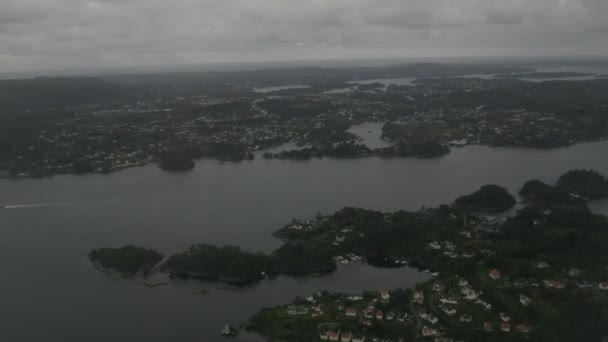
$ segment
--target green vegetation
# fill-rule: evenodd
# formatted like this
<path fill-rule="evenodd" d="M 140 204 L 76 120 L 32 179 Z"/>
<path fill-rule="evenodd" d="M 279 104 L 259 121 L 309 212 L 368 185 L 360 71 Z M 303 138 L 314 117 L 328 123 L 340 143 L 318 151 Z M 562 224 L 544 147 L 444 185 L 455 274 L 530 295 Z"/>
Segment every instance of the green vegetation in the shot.
<path fill-rule="evenodd" d="M 596 171 L 583 169 L 581 170 L 573 170 L 568 172 L 560 177 L 557 183 L 557 187 L 561 190 L 567 193 L 570 193 L 590 199 L 597 199 L 605 197 L 608 197 L 608 180 Z"/>
<path fill-rule="evenodd" d="M 161 254 L 153 250 L 128 245 L 120 248 L 110 248 L 94 249 L 89 253 L 89 257 L 93 263 L 103 270 L 116 271 L 128 275 L 132 275 L 141 271 L 145 273 L 151 268 L 160 262 L 164 258 Z"/>
<path fill-rule="evenodd" d="M 173 275 L 178 276 L 218 280 L 233 284 L 247 284 L 262 279 L 268 275 L 273 275 L 273 262 L 270 257 L 261 253 L 251 253 L 242 251 L 240 247 L 232 246 L 218 247 L 204 244 L 191 246 L 188 251 L 170 256 L 162 268 Z"/>
<path fill-rule="evenodd" d="M 416 290 L 425 296 L 418 303 L 411 290 L 396 289 L 385 292 L 366 292 L 359 296 L 340 294 L 319 293 L 303 298 L 297 298 L 290 304 L 261 310 L 249 320 L 247 328 L 260 333 L 271 340 L 315 341 L 331 332 L 355 336 L 365 336 L 366 340 L 381 339 L 396 340 L 402 336 L 411 340 L 441 336 L 447 339 L 485 341 L 586 341 L 601 340 L 606 334 L 608 295 L 601 287 L 608 287 L 608 217 L 593 215 L 583 200 L 571 200 L 556 188 L 537 181 L 529 181 L 520 192 L 529 200 L 530 205 L 520 210 L 512 217 L 501 221 L 485 220 L 454 206 L 410 212 L 383 213 L 361 209 L 347 208 L 294 230 L 292 224 L 276 233 L 291 243 L 316 244 L 333 241 L 336 236 L 342 236 L 341 243 L 331 245 L 335 253 L 358 251 L 369 258 L 375 256 L 437 271 L 436 277 L 417 286 Z M 485 331 L 486 322 L 492 331 Z"/>
<path fill-rule="evenodd" d="M 532 180 L 525 183 L 519 194 L 527 203 L 563 203 L 568 202 L 570 198 L 567 193 L 563 192 L 558 188 L 547 184 L 539 180 Z"/>
<path fill-rule="evenodd" d="M 322 293 L 294 300 L 291 304 L 262 310 L 249 321 L 248 328 L 274 340 L 315 341 L 328 332 L 383 339 L 434 337 L 439 336 L 460 340 L 472 338 L 477 341 L 508 341 L 526 339 L 533 341 L 583 341 L 600 340 L 606 333 L 608 290 L 608 217 L 593 214 L 582 199 L 573 200 L 558 186 L 551 186 L 537 180 L 526 183 L 520 192 L 528 205 L 510 217 L 500 220 L 474 214 L 480 207 L 494 209 L 513 200 L 503 187 L 487 186 L 451 206 L 443 205 L 437 208 L 424 208 L 415 212 L 400 211 L 387 213 L 355 208 L 345 208 L 327 216 L 318 214 L 314 220 L 293 221 L 275 233 L 285 244 L 269 255 L 244 252 L 238 247 L 193 246 L 188 251 L 171 256 L 162 268 L 174 275 L 214 279 L 237 284 L 247 284 L 275 274 L 303 274 L 327 272 L 336 268 L 334 259 L 346 264 L 364 259 L 372 265 L 394 267 L 410 266 L 429 271 L 432 279 L 416 286 L 416 291 L 398 289 L 354 295 Z M 101 250 L 90 253 L 94 261 L 106 253 Z M 575 179 L 570 171 L 562 179 Z M 127 267 L 115 261 L 114 268 Z M 485 331 L 486 322 L 493 330 Z"/>
<path fill-rule="evenodd" d="M 288 142 L 309 148 L 264 156 L 270 158 L 305 160 L 318 157 L 357 158 L 375 155 L 385 157 L 438 157 L 450 152 L 448 145 L 482 145 L 550 148 L 604 139 L 608 136 L 607 96 L 608 80 L 600 79 L 576 82 L 555 81 L 535 83 L 518 80 L 512 77 L 548 77 L 581 76 L 569 73 L 535 73 L 535 69 L 502 65 L 473 64 L 467 65 L 423 63 L 373 68 L 303 68 L 233 72 L 106 76 L 102 78 L 46 78 L 0 81 L 0 178 L 40 177 L 68 173 L 106 173 L 159 161 L 168 153 L 190 159 L 210 158 L 222 161 L 237 162 L 253 159 L 253 152 Z M 373 150 L 361 145 L 357 137 L 346 131 L 350 126 L 367 121 L 388 122 L 382 131 L 385 139 L 396 143 L 394 147 Z M 379 84 L 358 84 L 361 91 L 329 92 L 338 88 L 356 88 L 352 81 L 400 77 L 418 78 L 412 85 L 392 85 L 385 89 Z M 253 91 L 256 86 L 310 84 L 310 88 L 279 91 L 271 96 Z M 506 75 L 510 77 L 487 79 L 462 77 L 469 74 Z M 191 163 L 176 163 L 175 170 L 189 169 Z M 165 163 L 170 171 L 174 163 Z"/>
<path fill-rule="evenodd" d="M 513 207 L 516 203 L 515 198 L 503 187 L 496 185 L 487 185 L 481 187 L 479 190 L 469 195 L 462 196 L 455 200 L 455 205 L 465 208 L 469 210 L 490 212 L 495 211 L 504 211 Z"/>
<path fill-rule="evenodd" d="M 285 244 L 271 254 L 276 262 L 277 272 L 296 275 L 301 274 L 324 273 L 333 271 L 337 268 L 333 259 L 334 255 L 330 247 L 323 244 L 320 245 L 309 243 L 290 242 Z"/>

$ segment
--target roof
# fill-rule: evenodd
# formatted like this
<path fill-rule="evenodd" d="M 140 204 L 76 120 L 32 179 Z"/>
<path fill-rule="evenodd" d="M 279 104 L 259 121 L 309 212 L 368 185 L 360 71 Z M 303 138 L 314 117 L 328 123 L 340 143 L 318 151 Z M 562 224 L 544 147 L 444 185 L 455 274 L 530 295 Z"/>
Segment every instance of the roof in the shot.
<path fill-rule="evenodd" d="M 353 308 L 346 308 L 345 310 L 346 314 L 355 314 L 357 313 L 357 309 Z"/>
<path fill-rule="evenodd" d="M 499 278 L 501 277 L 501 273 L 497 269 L 493 269 L 489 271 L 489 276 L 492 278 Z"/>
<path fill-rule="evenodd" d="M 493 330 L 493 326 L 491 322 L 484 322 L 484 329 L 487 331 L 491 331 Z"/>

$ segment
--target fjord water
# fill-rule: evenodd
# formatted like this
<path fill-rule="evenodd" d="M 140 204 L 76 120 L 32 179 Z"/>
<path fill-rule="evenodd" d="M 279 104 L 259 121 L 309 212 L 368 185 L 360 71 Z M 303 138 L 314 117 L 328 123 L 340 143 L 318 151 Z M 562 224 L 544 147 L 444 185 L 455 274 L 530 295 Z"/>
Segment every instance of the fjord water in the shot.
<path fill-rule="evenodd" d="M 368 158 L 352 160 L 266 161 L 259 158 L 252 162 L 230 163 L 202 160 L 191 173 L 167 174 L 153 165 L 130 169 L 108 175 L 58 176 L 52 178 L 0 181 L 0 203 L 9 206 L 0 210 L 0 259 L 1 269 L 0 340 L 5 341 L 140 341 L 222 341 L 219 330 L 227 323 L 237 325 L 261 308 L 287 302 L 297 295 L 306 295 L 322 289 L 353 292 L 369 289 L 410 287 L 427 276 L 410 269 L 389 270 L 375 269 L 361 264 L 341 265 L 336 273 L 320 278 L 276 278 L 249 288 L 237 289 L 215 283 L 192 281 L 170 281 L 170 286 L 150 288 L 140 285 L 136 279 L 126 280 L 97 272 L 85 256 L 90 249 L 131 243 L 157 249 L 166 254 L 183 250 L 193 243 L 238 244 L 249 250 L 270 251 L 280 244 L 270 234 L 293 218 L 314 217 L 318 211 L 327 214 L 346 206 L 352 206 L 382 210 L 417 209 L 451 202 L 458 196 L 489 183 L 503 184 L 515 193 L 526 180 L 537 178 L 551 183 L 570 168 L 592 168 L 608 175 L 608 142 L 596 142 L 549 150 L 501 148 L 473 146 L 457 149 L 447 156 L 436 159 L 392 159 Z M 608 201 L 592 203 L 595 211 L 607 213 Z M 193 293 L 201 289 L 211 290 L 206 297 Z M 250 336 L 241 336 L 240 340 L 256 339 Z"/>

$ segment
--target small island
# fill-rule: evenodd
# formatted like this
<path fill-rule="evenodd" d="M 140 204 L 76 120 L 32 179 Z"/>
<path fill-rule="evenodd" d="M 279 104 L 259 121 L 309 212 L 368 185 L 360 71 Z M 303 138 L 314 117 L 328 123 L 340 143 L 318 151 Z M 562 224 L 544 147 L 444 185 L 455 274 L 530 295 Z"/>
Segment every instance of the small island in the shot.
<path fill-rule="evenodd" d="M 482 187 L 477 191 L 469 195 L 462 196 L 455 200 L 455 205 L 465 208 L 468 210 L 484 212 L 498 212 L 507 210 L 513 207 L 516 203 L 514 196 L 509 193 L 505 188 L 497 185 L 487 185 Z"/>
<path fill-rule="evenodd" d="M 133 275 L 140 272 L 145 273 L 160 262 L 163 258 L 163 255 L 154 250 L 129 245 L 119 248 L 104 248 L 92 250 L 89 254 L 89 258 L 96 266 L 99 270 L 110 272 L 117 272 L 126 275 Z"/>
<path fill-rule="evenodd" d="M 557 183 L 557 187 L 561 190 L 567 193 L 593 200 L 608 196 L 608 179 L 597 172 L 593 170 L 579 169 L 581 170 L 573 170 L 568 172 L 560 177 Z"/>

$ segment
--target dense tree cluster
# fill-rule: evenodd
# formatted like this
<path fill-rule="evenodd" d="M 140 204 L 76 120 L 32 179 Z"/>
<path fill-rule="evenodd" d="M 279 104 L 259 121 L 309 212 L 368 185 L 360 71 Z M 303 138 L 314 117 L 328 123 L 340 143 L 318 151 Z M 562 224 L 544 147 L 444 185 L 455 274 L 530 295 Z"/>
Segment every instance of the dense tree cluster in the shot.
<path fill-rule="evenodd" d="M 167 261 L 163 266 L 164 269 L 173 274 L 183 276 L 218 280 L 222 280 L 231 283 L 247 283 L 261 279 L 268 275 L 272 275 L 274 270 L 272 258 L 262 253 L 251 253 L 242 251 L 240 247 L 232 246 L 218 247 L 206 244 L 191 246 L 188 251 L 170 256 Z"/>
<path fill-rule="evenodd" d="M 89 258 L 96 264 L 107 270 L 114 270 L 129 275 L 134 274 L 140 271 L 145 271 L 157 264 L 163 259 L 163 255 L 154 250 L 150 249 L 142 248 L 131 245 L 128 245 L 120 248 L 104 248 L 92 250 L 89 254 Z"/>
<path fill-rule="evenodd" d="M 475 192 L 469 195 L 462 196 L 456 199 L 455 203 L 456 205 L 470 210 L 487 211 L 503 211 L 512 208 L 516 203 L 515 198 L 504 187 L 496 185 L 485 185 Z"/>
<path fill-rule="evenodd" d="M 560 177 L 557 183 L 557 187 L 565 192 L 575 194 L 590 199 L 596 199 L 608 196 L 608 179 L 596 172 L 598 171 L 581 169 L 582 170 L 573 170 L 568 172 Z"/>

